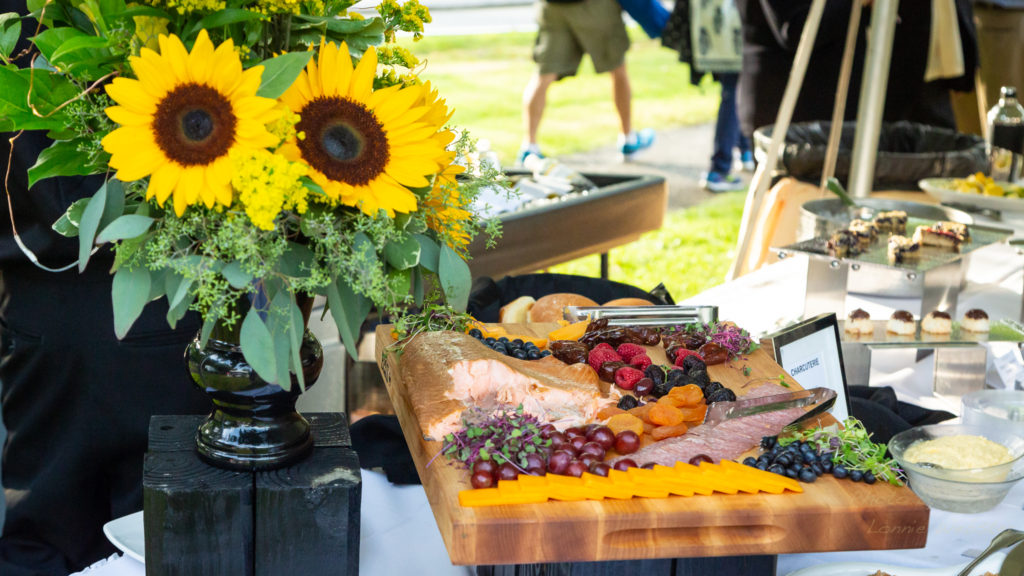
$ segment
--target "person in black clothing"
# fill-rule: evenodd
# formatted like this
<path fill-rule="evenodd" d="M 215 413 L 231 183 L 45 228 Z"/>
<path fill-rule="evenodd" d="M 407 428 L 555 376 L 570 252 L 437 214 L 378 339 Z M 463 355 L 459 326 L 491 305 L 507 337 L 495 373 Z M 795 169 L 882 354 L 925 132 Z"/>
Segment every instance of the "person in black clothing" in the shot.
<path fill-rule="evenodd" d="M 196 315 L 188 315 L 172 331 L 166 325 L 166 300 L 150 303 L 129 334 L 121 342 L 115 338 L 111 298 L 111 254 L 103 250 L 94 255 L 83 275 L 75 267 L 60 273 L 47 272 L 33 265 L 14 241 L 10 212 L 5 198 L 0 221 L 0 405 L 8 434 L 0 467 L 6 499 L 6 511 L 0 545 L 0 576 L 67 575 L 117 551 L 102 536 L 104 522 L 142 509 L 141 475 L 150 415 L 208 413 L 209 401 L 190 381 L 183 359 L 185 347 L 201 326 Z M 28 189 L 27 170 L 50 143 L 42 132 L 24 132 L 10 145 L 13 134 L 0 134 L 0 174 L 10 166 L 7 188 L 16 231 L 44 266 L 61 268 L 77 260 L 77 239 L 63 238 L 50 228 L 74 200 L 93 195 L 103 181 L 100 177 L 46 179 Z M 0 0 L 0 13 L 26 13 L 25 0 Z M 24 24 L 22 36 L 33 33 L 34 25 Z M 28 46 L 22 41 L 15 54 Z M 27 67 L 27 56 L 17 62 Z"/>
<path fill-rule="evenodd" d="M 930 82 L 924 82 L 931 30 L 931 2 L 923 0 L 900 1 L 883 117 L 886 122 L 903 120 L 952 129 L 956 128 L 948 90 L 971 91 L 978 61 L 976 34 L 969 0 L 956 0 L 957 16 L 963 44 L 965 73 L 962 77 Z M 758 128 L 775 123 L 795 54 L 812 0 L 736 0 L 743 23 L 743 65 L 739 85 L 739 113 L 742 130 L 748 137 Z M 792 122 L 831 120 L 847 29 L 853 0 L 829 0 L 826 4 L 803 84 L 793 113 Z M 867 27 L 870 21 L 870 8 L 865 8 L 861 20 L 845 113 L 846 121 L 856 118 L 862 79 Z"/>

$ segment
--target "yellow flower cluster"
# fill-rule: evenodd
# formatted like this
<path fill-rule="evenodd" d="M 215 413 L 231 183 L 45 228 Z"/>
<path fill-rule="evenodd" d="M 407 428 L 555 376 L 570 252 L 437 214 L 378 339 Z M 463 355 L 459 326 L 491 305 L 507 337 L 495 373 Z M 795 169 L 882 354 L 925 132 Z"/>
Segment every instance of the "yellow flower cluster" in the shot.
<path fill-rule="evenodd" d="M 226 8 L 226 4 L 225 0 L 149 0 L 149 3 L 156 7 L 161 7 L 173 10 L 180 14 L 188 14 L 198 12 L 205 13 L 218 11 Z"/>
<path fill-rule="evenodd" d="M 285 142 L 292 138 L 303 139 L 304 135 L 297 134 L 295 127 L 301 119 L 299 115 L 293 112 L 286 106 L 280 104 L 279 108 L 283 111 L 276 121 L 267 124 L 267 130 L 273 135 L 279 139 L 279 142 Z"/>
<path fill-rule="evenodd" d="M 303 7 L 307 7 L 306 14 L 322 14 L 324 10 L 324 6 L 322 0 L 259 0 L 250 8 L 256 11 L 265 14 L 299 14 L 303 13 Z"/>
<path fill-rule="evenodd" d="M 258 228 L 269 231 L 275 229 L 275 220 L 282 211 L 292 210 L 300 214 L 305 213 L 308 207 L 307 189 L 299 179 L 307 173 L 305 164 L 290 162 L 283 157 L 266 150 L 238 152 L 232 151 L 231 159 L 234 172 L 231 181 L 233 187 L 238 193 L 238 198 L 251 222 Z"/>
<path fill-rule="evenodd" d="M 419 40 L 423 34 L 423 24 L 433 22 L 428 9 L 417 0 L 408 0 L 403 4 L 399 5 L 396 0 L 382 0 L 377 8 L 386 25 L 385 39 L 388 43 L 394 40 L 394 29 L 413 33 L 414 40 Z"/>
<path fill-rule="evenodd" d="M 453 249 L 463 249 L 468 245 L 470 238 L 467 229 L 467 223 L 472 220 L 474 215 L 465 209 L 466 203 L 459 193 L 456 176 L 465 171 L 465 167 L 451 162 L 446 168 L 435 177 L 431 191 L 423 203 L 423 211 L 429 228 L 436 231 L 443 236 L 447 235 L 446 240 Z M 454 159 L 454 154 L 450 153 L 449 159 Z"/>
<path fill-rule="evenodd" d="M 137 16 L 133 18 L 136 27 L 136 31 L 134 41 L 138 43 L 139 48 L 145 47 L 155 51 L 159 50 L 158 37 L 162 34 L 168 34 L 168 20 L 163 18 L 148 16 Z M 133 51 L 137 54 L 138 50 Z"/>

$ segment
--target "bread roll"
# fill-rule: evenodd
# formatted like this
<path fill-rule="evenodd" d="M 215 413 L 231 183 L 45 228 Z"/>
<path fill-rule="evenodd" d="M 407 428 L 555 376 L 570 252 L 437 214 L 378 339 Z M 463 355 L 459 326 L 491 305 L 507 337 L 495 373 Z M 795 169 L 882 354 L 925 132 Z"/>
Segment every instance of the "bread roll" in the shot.
<path fill-rule="evenodd" d="M 650 306 L 654 304 L 647 300 L 639 298 L 619 298 L 604 303 L 603 306 L 626 306 L 630 307 L 635 306 Z"/>
<path fill-rule="evenodd" d="M 596 302 L 582 295 L 571 293 L 557 293 L 544 296 L 538 299 L 529 312 L 529 322 L 556 322 L 563 319 L 564 313 L 564 308 L 568 306 L 599 306 Z"/>
<path fill-rule="evenodd" d="M 499 313 L 499 322 L 504 323 L 527 323 L 528 317 L 530 310 L 535 304 L 535 299 L 530 296 L 522 296 L 500 308 Z"/>

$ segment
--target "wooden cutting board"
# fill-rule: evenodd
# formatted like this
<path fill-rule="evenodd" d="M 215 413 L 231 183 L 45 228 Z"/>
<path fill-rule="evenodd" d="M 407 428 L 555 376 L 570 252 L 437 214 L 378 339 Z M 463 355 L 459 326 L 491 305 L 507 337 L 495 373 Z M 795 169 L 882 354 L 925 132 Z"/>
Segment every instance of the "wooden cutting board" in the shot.
<path fill-rule="evenodd" d="M 387 388 L 452 562 L 458 565 L 479 565 L 752 555 L 847 550 L 921 548 L 926 544 L 929 509 L 909 488 L 879 483 L 870 485 L 824 476 L 812 484 L 804 484 L 804 493 L 723 495 L 573 502 L 554 502 L 464 509 L 458 502 L 458 491 L 470 488 L 467 472 L 440 457 L 430 462 L 441 449 L 441 442 L 425 440 L 405 389 L 414 383 L 403 382 L 398 367 L 401 359 L 384 352 L 393 343 L 390 326 L 379 326 L 377 331 L 376 356 Z M 709 368 L 709 375 L 742 395 L 743 386 L 754 378 L 776 379 L 781 374 L 794 389 L 799 386 L 761 349 L 748 357 Z M 544 336 L 554 325 L 504 325 L 511 334 Z M 660 348 L 649 348 L 655 363 L 666 363 Z M 744 374 L 743 366 L 750 367 L 749 376 Z"/>

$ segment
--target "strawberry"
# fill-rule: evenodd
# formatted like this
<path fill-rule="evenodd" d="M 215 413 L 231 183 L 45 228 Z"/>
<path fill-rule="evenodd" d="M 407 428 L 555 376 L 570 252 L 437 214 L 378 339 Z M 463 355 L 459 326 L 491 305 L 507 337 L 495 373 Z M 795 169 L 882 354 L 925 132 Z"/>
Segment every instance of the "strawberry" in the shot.
<path fill-rule="evenodd" d="M 622 361 L 621 356 L 617 353 L 611 347 L 605 348 L 598 346 L 589 352 L 588 362 L 595 371 L 600 371 L 601 365 L 605 363 L 605 362 Z"/>
<path fill-rule="evenodd" d="M 632 390 L 638 381 L 644 377 L 643 372 L 635 367 L 625 366 L 615 371 L 614 378 L 616 385 L 625 390 Z"/>
<path fill-rule="evenodd" d="M 635 355 L 628 359 L 628 363 L 633 366 L 643 371 L 644 370 L 653 363 L 649 356 L 645 353 Z"/>
<path fill-rule="evenodd" d="M 676 349 L 675 363 L 674 361 L 675 366 L 683 366 L 683 360 L 688 356 L 697 356 L 698 358 L 702 358 L 700 354 L 696 351 L 683 348 Z"/>
<path fill-rule="evenodd" d="M 646 350 L 642 346 L 632 343 L 627 342 L 619 345 L 616 351 L 625 361 L 629 362 L 635 356 L 642 354 L 646 354 Z"/>

